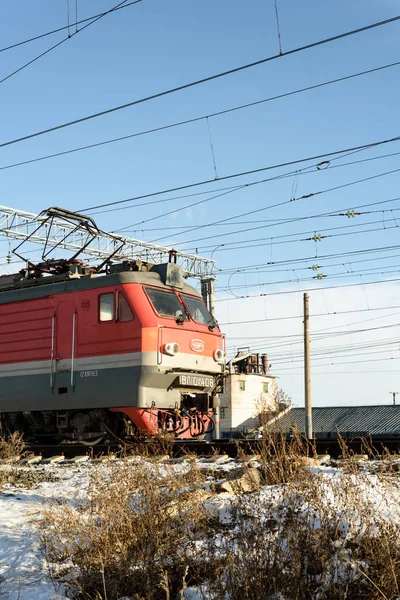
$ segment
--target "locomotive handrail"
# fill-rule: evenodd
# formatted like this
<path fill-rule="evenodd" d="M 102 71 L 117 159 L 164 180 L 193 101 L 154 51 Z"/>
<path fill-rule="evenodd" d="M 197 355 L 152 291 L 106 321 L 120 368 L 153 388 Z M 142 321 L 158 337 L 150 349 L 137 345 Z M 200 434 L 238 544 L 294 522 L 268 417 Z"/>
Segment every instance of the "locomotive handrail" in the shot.
<path fill-rule="evenodd" d="M 52 323 L 51 344 L 50 365 L 50 388 L 53 389 L 54 385 L 54 379 L 53 377 L 54 371 L 53 372 L 54 361 L 55 337 L 55 322 L 56 316 L 57 315 L 53 314 L 52 319 Z"/>
<path fill-rule="evenodd" d="M 74 388 L 74 369 L 75 347 L 75 337 L 76 315 L 76 310 L 74 310 L 72 317 L 72 339 L 71 360 L 71 387 Z"/>

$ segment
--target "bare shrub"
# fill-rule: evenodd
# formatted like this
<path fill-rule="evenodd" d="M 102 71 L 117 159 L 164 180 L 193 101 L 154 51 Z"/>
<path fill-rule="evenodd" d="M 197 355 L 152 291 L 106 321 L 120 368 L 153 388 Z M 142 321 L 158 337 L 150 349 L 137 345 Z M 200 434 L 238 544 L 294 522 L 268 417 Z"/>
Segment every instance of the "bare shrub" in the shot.
<path fill-rule="evenodd" d="M 266 488 L 255 494 L 235 497 L 232 504 L 230 529 L 223 537 L 217 536 L 209 541 L 209 563 L 215 565 L 214 572 L 209 577 L 208 586 L 216 600 L 248 600 L 282 598 L 289 600 L 364 600 L 393 599 L 399 597 L 400 569 L 400 510 L 398 500 L 400 493 L 399 479 L 378 474 L 341 471 L 328 474 L 305 466 L 303 476 L 294 476 L 287 483 Z"/>
<path fill-rule="evenodd" d="M 93 598 L 105 600 L 115 600 L 124 595 L 150 600 L 169 597 L 182 589 L 184 579 L 190 566 L 195 533 L 204 525 L 206 517 L 198 496 L 191 487 L 200 481 L 201 473 L 192 469 L 184 474 L 175 473 L 165 478 L 156 465 L 144 462 L 135 464 L 123 463 L 97 469 L 91 475 L 87 497 L 74 505 L 53 503 L 45 507 L 40 524 L 40 539 L 48 562 L 52 567 L 53 574 L 70 584 L 80 598 Z"/>
<path fill-rule="evenodd" d="M 296 428 L 288 441 L 285 433 L 279 431 L 275 432 L 271 432 L 266 428 L 263 433 L 263 437 L 258 444 L 258 450 L 262 467 L 261 471 L 266 485 L 275 485 L 288 482 L 294 479 L 305 477 L 305 472 L 303 468 L 306 463 L 309 456 L 316 456 L 316 451 L 314 446 L 303 436 L 302 436 Z"/>
<path fill-rule="evenodd" d="M 343 469 L 321 469 L 315 459 L 315 448 L 295 432 L 289 442 L 280 434 L 265 435 L 258 448 L 261 477 L 265 485 L 256 491 L 243 494 L 243 486 L 232 486 L 233 494 L 221 496 L 211 494 L 212 482 L 206 480 L 193 458 L 180 465 L 163 466 L 152 460 L 116 463 L 93 471 L 85 498 L 74 503 L 52 504 L 46 507 L 39 525 L 42 546 L 54 577 L 69 584 L 78 599 L 115 600 L 124 595 L 139 600 L 183 599 L 185 585 L 195 585 L 202 590 L 206 600 L 393 600 L 400 597 L 400 478 L 391 455 L 376 456 L 371 448 L 365 452 L 375 459 L 369 467 L 350 452 L 343 441 Z"/>
<path fill-rule="evenodd" d="M 119 455 L 122 457 L 131 456 L 135 455 L 149 458 L 153 457 L 158 458 L 162 456 L 170 456 L 173 454 L 175 439 L 174 435 L 166 433 L 167 434 L 161 434 L 149 436 L 143 435 L 136 440 L 127 442 L 120 446 L 120 450 Z"/>
<path fill-rule="evenodd" d="M 3 436 L 0 436 L 0 461 L 8 461 L 16 457 L 20 457 L 26 455 L 26 446 L 22 435 L 18 432 L 13 432 L 15 433 Z M 0 468 L 0 489 L 5 483 L 10 483 L 12 484 L 18 481 L 23 481 L 16 469 L 5 465 L 4 468 Z"/>
<path fill-rule="evenodd" d="M 26 449 L 26 445 L 23 439 L 23 435 L 19 432 L 15 432 L 8 435 L 0 436 L 0 460 L 7 460 L 12 458 L 16 456 L 20 456 L 24 455 Z"/>

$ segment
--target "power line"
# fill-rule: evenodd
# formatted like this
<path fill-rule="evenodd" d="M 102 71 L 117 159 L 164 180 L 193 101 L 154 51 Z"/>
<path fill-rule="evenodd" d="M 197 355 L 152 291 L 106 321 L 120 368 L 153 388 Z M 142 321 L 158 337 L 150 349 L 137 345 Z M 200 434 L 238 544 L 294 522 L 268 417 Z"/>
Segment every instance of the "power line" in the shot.
<path fill-rule="evenodd" d="M 224 222 L 246 215 L 258 214 L 276 207 L 292 203 L 300 200 L 312 198 L 327 193 L 369 181 L 395 173 L 400 172 L 400 168 L 351 181 L 347 183 L 306 194 L 296 198 L 292 198 L 283 202 L 243 213 L 234 217 L 228 217 L 215 222 L 212 224 L 220 224 L 220 222 Z M 190 242 L 191 243 L 212 239 L 216 237 L 220 238 L 255 230 L 267 228 L 273 226 L 269 224 L 256 227 L 237 230 L 232 232 L 220 233 L 205 237 L 187 240 L 180 242 L 174 243 L 174 246 L 179 246 Z M 175 234 L 175 237 L 201 229 L 201 226 L 197 226 Z M 162 240 L 169 236 L 165 236 L 151 240 L 153 242 Z M 223 245 L 226 246 L 241 242 L 228 242 Z M 208 246 L 203 246 L 203 250 L 208 248 Z M 162 216 L 164 215 L 159 215 L 158 218 Z"/>
<path fill-rule="evenodd" d="M 220 177 L 217 181 L 222 181 L 275 169 L 302 163 L 340 154 L 359 151 L 390 143 L 396 142 L 400 140 L 400 135 L 392 138 L 339 150 L 327 152 L 305 158 L 289 161 L 246 171 L 235 173 Z M 192 188 L 216 182 L 214 178 L 202 181 L 166 189 L 129 198 L 80 209 L 80 211 L 90 212 L 97 209 L 123 204 L 138 200 Z M 243 184 L 243 187 L 247 187 L 253 184 Z M 262 183 L 267 180 L 262 180 L 255 183 Z M 4 146 L 0 143 L 0 147 Z"/>
<path fill-rule="evenodd" d="M 303 315 L 292 315 L 290 316 L 269 318 L 257 319 L 246 320 L 230 322 L 219 322 L 219 326 L 227 326 L 243 324 L 262 323 L 260 322 L 268 323 L 274 321 L 282 321 L 296 319 L 303 319 Z M 313 319 L 319 317 L 323 317 L 365 312 L 396 309 L 400 309 L 400 305 L 396 305 L 396 306 L 361 309 L 342 311 L 337 311 L 324 313 L 320 313 L 309 315 Z"/>
<path fill-rule="evenodd" d="M 369 340 L 337 346 L 332 344 L 328 346 L 316 347 L 316 344 L 329 340 L 335 343 L 339 336 L 343 337 L 347 335 L 352 335 L 353 330 L 342 331 L 331 334 L 325 335 L 329 330 L 318 332 L 318 337 L 315 332 L 312 337 L 313 347 L 316 353 L 324 351 L 328 352 L 339 350 L 369 349 L 378 345 L 395 344 L 400 345 L 398 336 L 391 338 L 385 338 L 375 341 Z M 285 348 L 290 348 L 290 356 L 300 356 L 304 355 L 301 349 L 293 351 L 293 346 L 299 346 L 303 343 L 302 334 L 296 334 L 297 340 L 284 341 L 279 343 L 273 342 L 273 352 L 277 349 L 280 351 Z M 261 342 L 249 342 L 253 350 L 259 350 L 270 344 L 268 336 L 261 338 L 256 338 L 264 340 Z M 399 312 L 388 315 L 384 318 L 398 316 Z M 275 361 L 277 356 L 285 356 L 289 353 L 286 352 L 282 355 L 278 353 L 274 355 Z M 245 338 L 241 338 L 233 338 L 241 340 L 245 339 L 250 340 L 256 339 L 251 337 Z M 237 343 L 227 347 L 230 349 L 237 347 Z M 282 335 L 277 338 L 286 340 L 286 336 Z M 378 317 L 371 320 L 377 320 L 382 317 Z M 394 328 L 399 324 L 393 324 Z M 367 332 L 371 330 L 364 330 Z M 385 327 L 391 327 L 391 325 Z"/>
<path fill-rule="evenodd" d="M 367 233 L 385 230 L 395 229 L 399 226 L 397 225 L 386 226 L 369 229 L 347 233 L 323 235 L 319 234 L 321 236 L 314 239 L 315 238 L 286 239 L 298 236 L 315 234 L 315 230 L 304 232 L 300 232 L 269 237 L 266 243 L 261 245 L 278 245 L 290 243 L 295 243 L 303 241 L 321 241 L 324 239 L 329 239 L 335 237 L 340 237 L 344 235 L 356 235 L 362 233 Z M 372 224 L 383 223 L 379 220 L 377 221 L 370 221 L 366 223 L 361 223 L 331 228 L 326 228 L 320 229 L 322 233 L 358 227 L 362 228 Z M 245 240 L 235 242 L 231 242 L 231 244 L 246 244 L 246 248 L 258 247 L 258 244 L 247 245 L 252 241 L 256 242 L 260 240 L 265 240 L 265 237 L 261 238 L 252 238 Z M 233 250 L 243 248 L 240 246 L 233 248 L 225 248 L 225 250 Z M 272 241 L 274 240 L 281 240 L 279 241 Z"/>
<path fill-rule="evenodd" d="M 296 269 L 274 269 L 272 266 L 264 270 L 256 269 L 257 270 L 232 271 L 231 275 L 235 274 L 239 274 L 242 272 L 249 274 L 272 273 L 270 274 L 281 273 L 286 273 L 290 270 L 297 271 L 295 272 L 302 271 L 314 270 L 314 271 L 323 269 L 324 270 L 339 266 L 344 266 L 348 264 L 352 267 L 354 265 L 360 263 L 366 263 L 365 259 L 360 260 L 348 262 L 344 263 L 343 261 L 339 263 L 327 264 L 318 264 L 316 269 L 313 269 L 313 266 L 296 267 Z M 394 258 L 399 258 L 400 254 L 396 254 L 384 257 L 370 258 L 369 262 L 380 260 L 384 260 L 385 261 Z"/>
<path fill-rule="evenodd" d="M 274 226 L 320 217 L 341 216 L 348 216 L 347 213 L 343 215 L 336 214 L 340 211 L 347 211 L 348 207 L 341 209 L 337 209 L 334 215 L 331 211 L 314 215 L 290 218 L 254 220 L 246 221 L 241 220 L 241 224 L 270 223 Z M 119 232 L 124 231 L 124 233 L 142 231 L 140 232 L 167 230 L 186 229 L 188 226 L 179 226 L 139 229 L 129 229 L 135 225 L 131 225 L 115 230 Z M 346 166 L 398 155 L 400 154 L 400 153 L 393 153 L 337 165 L 331 166 L 329 170 Z M 146 206 L 156 203 L 168 202 L 177 199 L 182 199 L 208 193 L 212 191 L 200 192 L 202 193 L 191 194 L 169 198 L 152 202 L 134 205 L 135 207 Z M 221 221 L 203 224 L 198 227 L 202 228 L 213 227 L 218 225 L 237 226 L 237 223 L 231 223 L 230 221 L 248 214 L 248 212 L 229 218 L 229 221 Z M 400 200 L 400 196 L 396 198 L 352 207 L 353 210 L 365 207 L 388 203 Z M 293 175 L 293 172 L 283 175 L 253 183 L 253 184 L 262 183 L 268 181 L 282 179 Z M 228 188 L 220 188 L 221 192 L 227 189 L 237 190 L 235 189 L 242 189 L 242 185 Z M 299 171 L 298 174 L 309 174 L 313 172 Z M 361 214 L 369 214 L 369 212 L 382 212 L 380 211 L 368 211 Z M 101 211 L 93 214 L 100 214 L 107 211 Z M 191 207 L 186 204 L 185 208 Z M 312 173 L 320 172 L 319 170 Z"/>
<path fill-rule="evenodd" d="M 379 71 L 400 65 L 400 61 L 396 62 L 328 81 L 267 98 L 254 102 L 241 105 L 212 113 L 150 129 L 123 136 L 111 138 L 103 141 L 74 148 L 67 150 L 38 157 L 16 163 L 2 166 L 0 170 L 8 169 L 71 154 L 82 151 L 142 136 L 205 120 L 232 112 L 241 110 L 252 107 L 300 93 L 313 90 L 322 87 Z M 365 159 L 369 161 L 375 159 Z"/>
<path fill-rule="evenodd" d="M 327 38 L 284 52 L 284 53 L 271 56 L 249 63 L 203 78 L 188 83 L 133 101 L 95 113 L 31 134 L 0 144 L 0 148 L 23 141 L 90 120 L 103 116 L 146 102 L 206 83 L 236 73 L 267 63 L 282 57 L 291 55 L 357 34 L 398 21 L 400 16 L 395 17 L 381 21 L 331 37 Z"/>
<path fill-rule="evenodd" d="M 46 32 L 13 44 L 6 47 L 0 48 L 0 53 L 4 52 L 23 45 L 37 40 L 45 37 L 68 29 L 72 27 L 92 20 L 93 19 L 104 16 L 110 12 L 112 12 L 120 10 L 143 1 L 144 0 L 135 0 L 123 5 L 115 7 L 109 11 L 104 12 L 93 15 L 84 19 L 78 20 L 65 26 L 60 27 L 56 29 Z"/>
<path fill-rule="evenodd" d="M 368 359 L 364 360 L 351 361 L 341 362 L 336 362 L 324 363 L 319 365 L 315 365 L 315 366 L 326 367 L 330 366 L 331 364 L 334 366 L 338 365 L 359 364 L 368 362 L 369 364 L 371 361 L 371 359 Z M 400 360 L 400 357 L 385 357 L 387 358 L 380 359 L 376 359 L 375 358 L 374 363 L 379 362 L 386 362 L 390 360 Z M 281 371 L 289 371 L 289 369 L 281 369 L 280 370 L 278 365 L 278 369 Z M 284 364 L 290 364 L 290 360 L 288 362 Z M 298 362 L 300 361 L 296 361 L 294 362 Z"/>
<path fill-rule="evenodd" d="M 360 271 L 355 271 L 330 275 L 318 278 L 318 276 L 301 278 L 297 278 L 294 280 L 287 279 L 279 281 L 265 282 L 232 286 L 228 286 L 219 288 L 215 291 L 222 292 L 231 292 L 234 290 L 254 288 L 261 288 L 274 285 L 292 283 L 311 282 L 312 278 L 317 280 L 327 278 L 330 280 L 339 278 L 342 279 L 352 277 L 360 277 L 372 275 L 385 275 L 397 273 L 400 271 L 400 265 L 396 265 L 395 267 L 392 266 L 384 268 L 380 267 L 376 267 L 372 268 L 373 273 L 369 273 L 370 269 L 363 269 Z"/>
<path fill-rule="evenodd" d="M 324 331 L 319 332 L 319 337 L 314 333 L 312 337 L 313 344 L 329 339 L 333 341 L 341 337 L 349 335 L 354 335 L 378 331 L 386 329 L 391 329 L 400 326 L 400 322 L 394 324 L 384 325 L 376 327 L 372 327 L 352 330 L 335 332 L 325 335 Z M 302 343 L 302 334 L 296 334 L 284 335 L 282 334 L 277 336 L 266 336 L 261 346 L 264 347 L 271 344 L 270 340 L 293 338 L 298 338 L 298 341 L 291 341 L 290 345 Z M 336 349 L 340 350 L 349 349 L 357 349 L 355 345 L 347 344 L 340 346 L 327 346 L 320 348 L 316 348 L 315 353 L 316 354 L 323 351 L 330 353 Z M 398 338 L 384 338 L 383 340 L 379 340 L 376 342 L 369 341 L 359 342 L 358 345 L 363 346 L 368 349 L 383 342 L 384 343 L 388 342 L 400 344 Z M 294 357 L 298 356 L 302 356 L 302 352 L 298 351 L 292 352 L 289 355 Z M 288 352 L 284 354 L 277 354 L 275 360 L 280 357 L 287 356 Z M 252 347 L 260 346 L 259 342 Z M 277 343 L 272 342 L 275 348 Z M 281 344 L 281 347 L 289 344 Z"/>
<path fill-rule="evenodd" d="M 386 284 L 400 281 L 400 278 L 394 278 L 390 279 L 387 279 L 369 282 L 352 283 L 334 286 L 327 286 L 314 288 L 310 287 L 294 290 L 288 290 L 276 292 L 270 292 L 252 295 L 245 295 L 233 297 L 223 298 L 219 298 L 214 301 L 219 302 L 231 301 L 241 299 L 241 300 L 262 297 L 277 295 L 286 295 L 296 293 L 301 293 L 307 291 L 315 291 L 333 289 L 338 289 L 350 287 L 364 286 L 371 285 L 375 285 L 384 283 Z M 288 282 L 291 283 L 296 283 L 294 282 Z"/>
<path fill-rule="evenodd" d="M 6 76 L 0 79 L 0 84 L 4 82 L 20 72 L 37 61 L 41 58 L 45 56 L 70 39 L 83 31 L 88 27 L 92 25 L 100 19 L 112 12 L 123 5 L 128 0 L 124 0 L 115 7 L 95 18 L 79 30 L 67 35 L 66 37 L 32 59 Z M 67 28 L 71 26 L 68 24 Z"/>
<path fill-rule="evenodd" d="M 356 250 L 340 253 L 321 255 L 317 258 L 319 260 L 327 259 L 328 260 L 343 257 L 352 256 L 356 256 L 360 254 L 371 254 L 382 252 L 386 252 L 390 250 L 395 250 L 400 249 L 400 245 L 395 246 L 394 245 L 381 247 L 364 249 L 360 250 Z M 279 261 L 272 261 L 267 263 L 263 263 L 259 265 L 263 267 L 273 265 L 295 264 L 300 262 L 309 261 L 316 261 L 316 256 L 311 256 L 309 257 L 304 257 L 293 259 L 287 259 Z M 219 269 L 219 273 L 227 274 L 233 272 L 239 272 L 246 269 L 258 267 L 258 265 L 252 265 L 248 266 L 228 269 Z"/>
<path fill-rule="evenodd" d="M 243 244 L 246 244 L 245 248 L 248 249 L 258 247 L 279 245 L 285 243 L 294 243 L 302 241 L 321 241 L 326 238 L 340 237 L 344 235 L 357 235 L 361 233 L 367 233 L 398 228 L 398 224 L 391 226 L 385 226 L 378 228 L 374 228 L 356 232 L 352 232 L 345 234 L 332 234 L 320 237 L 295 240 L 281 241 L 276 241 L 272 242 L 270 241 L 261 243 L 249 244 L 252 241 L 257 241 L 257 239 L 253 239 L 233 242 L 225 244 L 223 248 L 220 248 L 220 251 L 230 251 L 243 249 Z M 370 223 L 347 226 L 350 227 L 361 227 L 373 223 L 379 223 L 382 221 L 375 221 Z M 196 248 L 196 251 L 200 250 L 204 252 L 211 248 L 209 247 L 205 247 L 203 248 Z M 285 236 L 275 236 L 267 239 L 272 240 Z M 339 228 L 331 228 L 334 229 L 342 229 L 346 227 L 341 227 Z M 298 234 L 290 234 L 286 237 L 293 235 L 300 235 Z M 186 249 L 185 252 L 190 252 L 190 249 Z M 258 238 L 263 240 L 266 238 Z M 231 246 L 228 248 L 225 246 Z"/>
<path fill-rule="evenodd" d="M 363 348 L 359 348 L 343 350 L 328 349 L 324 352 L 321 353 L 317 352 L 311 352 L 311 356 L 313 359 L 315 365 L 317 365 L 316 361 L 326 360 L 328 358 L 335 359 L 355 356 L 360 357 L 381 354 L 393 354 L 394 352 L 398 352 L 398 348 L 389 347 L 399 343 L 397 342 L 391 342 L 387 344 L 378 345 L 367 348 L 363 352 Z M 303 359 L 301 351 L 297 354 L 292 356 L 288 353 L 284 355 L 277 356 L 271 355 L 271 361 L 275 367 L 279 367 L 279 365 L 285 365 L 289 363 L 302 363 Z M 374 350 L 372 352 L 368 351 L 370 349 Z"/>
<path fill-rule="evenodd" d="M 324 376 L 333 374 L 348 375 L 357 375 L 361 374 L 370 375 L 371 371 L 370 370 L 366 371 L 344 371 L 342 370 L 340 371 L 319 372 L 313 373 L 313 377 L 316 376 Z M 383 373 L 398 373 L 398 369 L 396 370 L 383 370 L 379 369 L 378 371 L 374 369 L 374 373 L 380 374 Z M 302 371 L 295 372 L 290 370 L 290 375 L 298 375 L 304 377 L 304 372 Z M 282 371 L 287 373 L 288 369 L 279 369 L 278 367 L 277 372 Z M 325 366 L 323 365 L 316 365 L 316 367 L 320 367 Z M 378 397 L 378 394 L 373 395 Z M 369 362 L 368 360 L 363 362 Z M 331 365 L 325 365 L 329 367 Z"/>
<path fill-rule="evenodd" d="M 318 170 L 318 163 L 295 171 L 290 171 L 283 174 L 240 185 L 213 189 L 205 191 L 186 194 L 178 196 L 174 196 L 150 202 L 146 202 L 139 204 L 135 204 L 134 208 L 167 202 L 174 200 L 185 199 L 201 195 L 228 190 L 237 190 L 268 182 L 287 178 L 293 176 L 318 173 L 323 171 Z M 391 153 L 384 155 L 345 163 L 337 165 L 330 166 L 330 170 L 342 167 L 387 157 L 396 156 L 400 153 Z M 150 221 L 155 220 L 155 217 L 114 230 L 114 233 L 118 232 L 133 231 L 148 231 L 145 229 L 136 227 Z M 94 212 L 93 215 L 96 215 L 124 210 L 131 208 L 131 206 L 124 207 L 115 208 Z M 343 159 L 345 156 L 363 151 L 369 148 L 363 148 L 359 150 L 333 158 L 329 162 Z M 135 201 L 141 197 L 127 199 L 126 201 Z M 199 203 L 185 205 L 185 208 L 189 208 Z M 212 226 L 212 224 L 205 224 L 204 227 L 208 226 Z M 226 220 L 233 220 L 235 216 Z M 182 226 L 181 229 L 187 228 L 187 226 Z M 133 230 L 130 228 L 135 227 L 137 228 Z"/>

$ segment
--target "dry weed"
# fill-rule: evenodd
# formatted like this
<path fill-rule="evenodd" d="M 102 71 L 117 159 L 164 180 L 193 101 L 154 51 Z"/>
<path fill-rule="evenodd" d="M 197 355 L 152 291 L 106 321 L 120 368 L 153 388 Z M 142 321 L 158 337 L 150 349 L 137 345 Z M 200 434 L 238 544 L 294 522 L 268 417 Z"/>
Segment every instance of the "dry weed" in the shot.
<path fill-rule="evenodd" d="M 266 485 L 257 491 L 245 495 L 239 485 L 231 497 L 230 507 L 223 499 L 223 512 L 230 515 L 228 522 L 203 506 L 206 484 L 194 458 L 185 462 L 186 473 L 173 472 L 151 460 L 116 464 L 93 471 L 86 499 L 72 506 L 68 504 L 48 506 L 40 523 L 42 544 L 54 576 L 68 582 L 80 599 L 115 600 L 125 595 L 138 600 L 182 599 L 186 584 L 198 585 L 207 600 L 270 600 L 277 598 L 288 600 L 393 600 L 400 597 L 400 481 L 394 458 L 388 454 L 379 457 L 365 441 L 365 454 L 375 459 L 376 470 L 367 469 L 342 441 L 343 468 L 324 471 L 315 467 L 315 448 L 295 432 L 289 443 L 280 434 L 266 435 L 258 447 L 261 479 Z"/>
<path fill-rule="evenodd" d="M 0 460 L 7 460 L 14 457 L 19 456 L 23 456 L 26 449 L 26 445 L 23 439 L 22 433 L 17 432 L 4 436 L 0 436 Z"/>
<path fill-rule="evenodd" d="M 262 466 L 261 472 L 266 485 L 275 485 L 285 483 L 305 476 L 304 466 L 310 456 L 316 456 L 316 450 L 312 443 L 310 442 L 295 429 L 289 441 L 284 432 L 270 432 L 264 429 L 263 437 L 258 446 L 259 459 Z"/>
<path fill-rule="evenodd" d="M 194 550 L 194 539 L 197 531 L 204 526 L 206 517 L 196 494 L 191 493 L 190 486 L 200 481 L 200 471 L 166 477 L 156 465 L 148 463 L 121 463 L 109 467 L 96 469 L 91 476 L 87 497 L 73 506 L 67 503 L 50 505 L 45 508 L 40 523 L 40 539 L 48 562 L 52 567 L 54 574 L 70 584 L 80 598 L 97 598 L 103 600 L 115 600 L 122 596 L 127 595 L 148 600 L 168 598 L 182 590 Z"/>
<path fill-rule="evenodd" d="M 24 456 L 26 453 L 26 446 L 22 435 L 18 432 L 13 432 L 15 433 L 4 436 L 0 436 L 0 461 L 7 461 L 19 456 Z M 11 483 L 22 482 L 23 480 L 18 472 L 16 468 L 12 468 L 5 466 L 4 468 L 0 468 L 0 489 L 7 483 Z"/>
<path fill-rule="evenodd" d="M 379 468 L 378 473 L 358 470 L 356 456 L 348 469 L 327 473 L 304 466 L 305 448 L 297 443 L 290 450 L 275 439 L 269 441 L 262 460 L 264 473 L 275 484 L 255 494 L 237 496 L 232 504 L 230 533 L 209 540 L 209 562 L 214 565 L 214 572 L 209 574 L 208 587 L 216 600 L 248 600 L 280 598 L 287 600 L 393 600 L 399 597 L 400 569 L 400 483 L 398 478 Z"/>

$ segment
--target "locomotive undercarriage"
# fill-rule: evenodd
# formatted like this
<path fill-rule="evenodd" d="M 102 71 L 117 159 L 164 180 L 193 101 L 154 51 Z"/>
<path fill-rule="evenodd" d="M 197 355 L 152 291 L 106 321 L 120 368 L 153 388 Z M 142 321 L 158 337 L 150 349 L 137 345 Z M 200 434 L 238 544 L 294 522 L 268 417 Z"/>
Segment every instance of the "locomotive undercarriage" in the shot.
<path fill-rule="evenodd" d="M 208 393 L 183 393 L 181 397 L 181 407 L 158 408 L 154 405 L 146 409 L 129 407 L 124 408 L 75 410 L 6 412 L 0 413 L 0 433 L 12 433 L 16 431 L 21 431 L 27 441 L 56 442 L 77 442 L 92 445 L 102 442 L 128 441 L 144 436 L 157 434 L 171 434 L 175 436 L 187 434 L 183 437 L 198 437 L 213 429 L 213 422 L 209 414 L 209 407 L 210 399 Z M 141 419 L 137 421 L 136 414 L 141 414 Z M 143 423 L 148 429 L 141 427 Z"/>
<path fill-rule="evenodd" d="M 103 440 L 106 436 L 111 437 L 108 430 L 115 431 L 115 435 L 124 434 L 120 416 L 105 409 L 97 409 L 93 410 L 79 410 L 18 412 L 2 413 L 1 418 L 2 431 L 8 432 L 21 431 L 28 441 L 37 440 L 65 441 L 86 442 L 90 443 Z"/>

